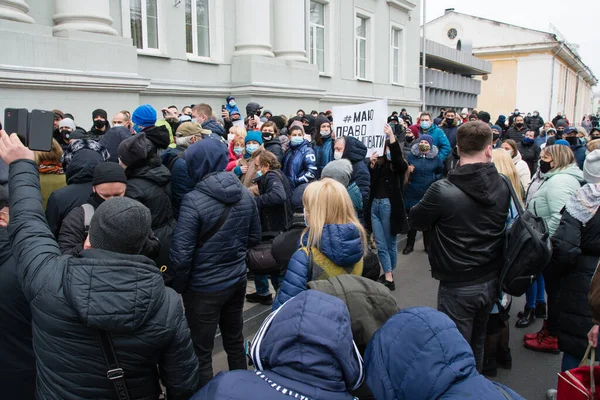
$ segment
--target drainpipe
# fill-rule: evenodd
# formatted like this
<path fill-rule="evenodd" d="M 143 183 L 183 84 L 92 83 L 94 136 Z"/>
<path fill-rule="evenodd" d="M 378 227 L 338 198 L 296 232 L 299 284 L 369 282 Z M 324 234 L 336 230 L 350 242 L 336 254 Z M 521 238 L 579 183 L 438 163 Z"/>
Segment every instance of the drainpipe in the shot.
<path fill-rule="evenodd" d="M 577 71 L 577 79 L 575 92 L 574 107 L 573 119 L 575 124 L 575 121 L 579 121 L 579 119 L 576 115 L 577 108 L 578 102 L 578 95 L 580 79 L 579 73 L 582 71 Z"/>
<path fill-rule="evenodd" d="M 557 54 L 562 50 L 564 46 L 564 42 L 561 42 L 561 44 L 559 48 L 554 54 L 552 59 L 551 78 L 551 90 L 549 104 L 549 112 L 548 117 L 550 121 L 553 117 L 551 108 L 552 108 L 553 95 L 554 91 L 554 74 L 556 59 Z"/>

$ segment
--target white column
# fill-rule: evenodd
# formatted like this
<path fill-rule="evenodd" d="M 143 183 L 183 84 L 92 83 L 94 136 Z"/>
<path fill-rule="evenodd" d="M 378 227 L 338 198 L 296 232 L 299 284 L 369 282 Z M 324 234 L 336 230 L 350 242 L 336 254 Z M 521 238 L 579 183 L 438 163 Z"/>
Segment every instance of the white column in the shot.
<path fill-rule="evenodd" d="M 2 19 L 20 22 L 29 23 L 35 23 L 34 19 L 28 15 L 29 7 L 24 0 L 0 0 L 0 19 Z"/>
<path fill-rule="evenodd" d="M 92 1 L 70 0 L 55 0 L 55 14 L 53 18 L 55 25 L 53 28 L 53 33 L 69 30 L 73 30 L 90 32 L 111 35 L 118 35 L 117 31 L 111 27 L 113 21 L 110 15 L 109 0 L 96 0 Z"/>
<path fill-rule="evenodd" d="M 296 61 L 307 62 L 305 39 L 306 8 L 304 0 L 274 0 L 273 4 L 274 38 L 274 46 L 273 51 L 276 57 Z"/>
<path fill-rule="evenodd" d="M 270 57 L 274 57 L 272 50 L 271 40 L 271 18 L 270 13 L 271 7 L 270 0 L 236 0 L 236 21 L 235 25 L 236 33 L 236 40 L 234 56 L 245 55 L 254 55 Z M 280 2 L 283 0 L 275 0 L 275 2 Z"/>

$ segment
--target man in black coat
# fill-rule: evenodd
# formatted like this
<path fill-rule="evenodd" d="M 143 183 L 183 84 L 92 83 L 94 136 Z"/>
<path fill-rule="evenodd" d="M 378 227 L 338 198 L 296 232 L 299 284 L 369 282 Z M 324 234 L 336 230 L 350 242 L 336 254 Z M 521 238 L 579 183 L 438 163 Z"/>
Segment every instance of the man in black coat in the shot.
<path fill-rule="evenodd" d="M 89 235 L 80 257 L 62 256 L 45 220 L 41 200 L 39 176 L 32 151 L 23 146 L 16 135 L 8 136 L 0 131 L 0 155 L 10 167 L 10 222 L 8 230 L 23 292 L 32 312 L 34 348 L 37 359 L 37 378 L 36 398 L 45 399 L 117 398 L 115 386 L 107 374 L 108 367 L 98 335 L 107 331 L 120 367 L 124 373 L 124 384 L 132 399 L 157 399 L 161 391 L 160 380 L 166 388 L 168 399 L 188 399 L 198 387 L 198 365 L 179 297 L 175 292 L 164 286 L 160 272 L 153 262 L 139 253 L 150 229 L 151 219 L 148 209 L 136 201 L 122 197 L 108 200 L 97 209 L 91 222 Z"/>
<path fill-rule="evenodd" d="M 506 220 L 510 201 L 509 190 L 491 161 L 492 153 L 492 131 L 488 124 L 478 121 L 462 124 L 457 133 L 457 149 L 460 156 L 460 166 L 449 173 L 447 178 L 434 182 L 429 188 L 420 202 L 410 210 L 409 221 L 411 228 L 422 231 L 432 229 L 429 256 L 433 278 L 440 281 L 438 296 L 438 309 L 449 316 L 472 347 L 478 370 L 481 371 L 483 363 L 483 350 L 488 316 L 497 298 L 497 278 L 502 267 Z"/>
<path fill-rule="evenodd" d="M 514 118 L 514 124 L 512 124 L 504 134 L 504 139 L 511 139 L 518 143 L 522 140 L 527 130 L 527 128 L 525 125 L 523 116 L 519 115 Z"/>
<path fill-rule="evenodd" d="M 10 240 L 7 228 L 9 222 L 8 191 L 0 185 L 0 276 L 0 326 L 0 361 L 0 384 L 3 388 L 2 398 L 8 400 L 33 400 L 35 396 L 35 382 L 36 378 L 35 355 L 33 350 L 32 335 L 31 312 L 29 303 L 23 293 L 17 264 L 12 254 Z"/>
<path fill-rule="evenodd" d="M 101 138 L 107 131 L 110 127 L 107 116 L 107 112 L 102 109 L 97 109 L 92 112 L 93 125 L 91 129 L 87 133 L 87 139 L 99 141 Z"/>
<path fill-rule="evenodd" d="M 538 111 L 534 111 L 532 115 L 528 117 L 525 118 L 525 123 L 528 129 L 534 131 L 536 138 L 540 133 L 540 128 L 544 126 L 544 121 L 542 117 L 540 116 Z"/>

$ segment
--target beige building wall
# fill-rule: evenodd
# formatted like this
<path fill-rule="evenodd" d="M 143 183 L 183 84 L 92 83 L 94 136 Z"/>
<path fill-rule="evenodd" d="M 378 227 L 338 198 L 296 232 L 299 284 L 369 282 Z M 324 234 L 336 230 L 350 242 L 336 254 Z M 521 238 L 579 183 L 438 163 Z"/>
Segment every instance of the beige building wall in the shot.
<path fill-rule="evenodd" d="M 492 72 L 486 81 L 482 81 L 481 93 L 478 97 L 477 110 L 483 110 L 489 112 L 493 119 L 492 124 L 500 114 L 506 115 L 514 110 L 517 97 L 517 58 L 503 55 L 499 58 L 498 56 L 491 56 L 477 55 L 477 57 L 483 59 L 492 63 Z"/>

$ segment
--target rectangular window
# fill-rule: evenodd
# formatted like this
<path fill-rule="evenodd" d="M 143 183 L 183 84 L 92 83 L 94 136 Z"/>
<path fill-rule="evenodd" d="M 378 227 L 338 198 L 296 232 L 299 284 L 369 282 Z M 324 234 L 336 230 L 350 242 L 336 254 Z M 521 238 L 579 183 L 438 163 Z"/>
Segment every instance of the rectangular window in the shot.
<path fill-rule="evenodd" d="M 139 49 L 159 49 L 158 28 L 158 11 L 157 0 L 130 0 L 130 13 L 131 35 L 134 45 Z"/>
<path fill-rule="evenodd" d="M 368 19 L 360 16 L 356 16 L 356 34 L 355 38 L 356 46 L 356 78 L 367 79 L 367 55 L 368 51 L 367 47 L 368 23 Z"/>
<path fill-rule="evenodd" d="M 202 57 L 210 57 L 210 40 L 209 17 L 209 0 L 186 0 L 186 14 L 185 18 L 186 28 L 186 49 L 187 53 Z"/>
<path fill-rule="evenodd" d="M 325 73 L 325 5 L 315 1 L 310 1 L 310 63 L 318 65 L 319 72 Z"/>
<path fill-rule="evenodd" d="M 397 28 L 391 28 L 391 82 L 394 83 L 401 83 L 400 72 L 400 63 L 402 40 L 402 30 Z"/>

